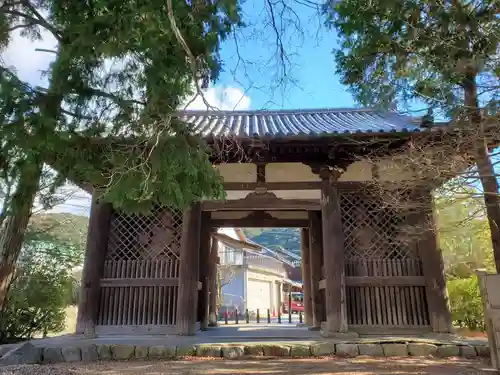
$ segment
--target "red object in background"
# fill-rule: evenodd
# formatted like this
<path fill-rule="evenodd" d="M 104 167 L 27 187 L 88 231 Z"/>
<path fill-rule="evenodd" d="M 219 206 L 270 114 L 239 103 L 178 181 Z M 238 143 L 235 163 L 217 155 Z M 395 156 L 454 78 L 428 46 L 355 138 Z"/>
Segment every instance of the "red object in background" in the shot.
<path fill-rule="evenodd" d="M 291 312 L 294 313 L 304 312 L 303 295 L 303 293 L 299 292 L 292 292 L 291 295 Z M 288 314 L 288 302 L 285 302 L 283 308 L 284 312 Z"/>

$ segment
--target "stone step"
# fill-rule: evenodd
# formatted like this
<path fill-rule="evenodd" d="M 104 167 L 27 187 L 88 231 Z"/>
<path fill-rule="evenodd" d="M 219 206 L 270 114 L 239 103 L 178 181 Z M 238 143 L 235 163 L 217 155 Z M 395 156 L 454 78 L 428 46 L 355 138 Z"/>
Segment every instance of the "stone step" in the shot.
<path fill-rule="evenodd" d="M 0 360 L 0 365 L 22 364 L 29 363 L 86 362 L 91 362 L 100 360 L 171 359 L 193 356 L 204 357 L 238 358 L 242 359 L 260 357 L 286 357 L 290 358 L 307 357 L 340 356 L 354 357 L 362 355 L 369 356 L 399 357 L 404 356 L 429 357 L 456 357 L 460 356 L 468 358 L 481 357 L 488 357 L 490 353 L 487 345 L 436 344 L 419 342 L 401 343 L 335 343 L 331 341 L 323 341 L 310 344 L 298 343 L 243 343 L 205 344 L 181 346 L 114 344 L 91 344 L 79 345 L 76 341 L 73 346 L 55 347 L 37 347 L 29 343 L 23 344 L 5 354 Z"/>

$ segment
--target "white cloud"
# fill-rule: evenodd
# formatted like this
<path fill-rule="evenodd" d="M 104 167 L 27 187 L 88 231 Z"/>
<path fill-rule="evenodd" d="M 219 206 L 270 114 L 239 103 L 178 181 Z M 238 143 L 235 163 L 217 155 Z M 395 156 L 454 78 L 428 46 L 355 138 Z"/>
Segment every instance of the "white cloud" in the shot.
<path fill-rule="evenodd" d="M 22 37 L 18 31 L 14 32 L 11 41 L 7 47 L 0 55 L 6 65 L 14 67 L 21 79 L 31 84 L 38 85 L 45 81 L 41 77 L 42 71 L 46 70 L 54 58 L 54 54 L 42 51 L 37 51 L 37 49 L 53 50 L 57 49 L 57 41 L 49 32 L 42 30 L 41 35 L 43 40 L 37 41 L 32 41 L 28 38 Z M 250 108 L 251 99 L 242 90 L 236 87 L 228 86 L 214 86 L 204 91 L 203 96 L 193 96 L 184 101 L 184 105 L 180 106 L 192 110 L 205 110 L 209 109 L 230 110 L 245 110 Z M 209 104 L 208 108 L 205 102 Z"/>
<path fill-rule="evenodd" d="M 26 38 L 22 37 L 19 33 L 15 33 L 11 41 L 7 47 L 0 55 L 1 58 L 6 65 L 14 68 L 21 79 L 33 85 L 41 85 L 46 82 L 41 76 L 42 71 L 47 70 L 54 58 L 54 54 L 40 51 L 36 51 L 36 49 L 42 49 L 55 50 L 57 47 L 57 42 L 53 36 L 47 32 L 42 32 L 42 40 L 38 41 L 32 41 Z M 241 89 L 229 86 L 216 86 L 207 89 L 204 93 L 204 99 L 200 96 L 193 99 L 186 100 L 183 107 L 190 103 L 186 108 L 193 110 L 207 110 L 206 100 L 210 106 L 220 110 L 242 110 L 249 109 L 251 100 Z M 61 194 L 64 196 L 69 196 L 67 191 L 71 191 L 70 197 L 63 203 L 56 206 L 47 212 L 67 212 L 79 215 L 89 216 L 91 197 L 88 193 L 76 187 L 67 184 L 62 190 Z"/>
<path fill-rule="evenodd" d="M 42 51 L 37 51 L 37 49 L 55 50 L 57 47 L 57 40 L 48 31 L 41 31 L 42 40 L 37 41 L 33 41 L 25 37 L 22 37 L 19 32 L 15 31 L 7 48 L 1 53 L 1 57 L 6 65 L 14 68 L 21 79 L 34 85 L 40 85 L 44 81 L 41 77 L 41 73 L 48 68 L 54 57 L 53 53 Z"/>
<path fill-rule="evenodd" d="M 250 108 L 251 101 L 249 96 L 245 95 L 243 91 L 238 88 L 229 86 L 228 87 L 220 86 L 215 86 L 204 91 L 203 95 L 193 96 L 185 101 L 183 107 L 190 110 L 210 110 L 214 108 L 220 110 L 245 110 Z M 209 105 L 208 107 L 205 101 L 206 101 Z"/>
<path fill-rule="evenodd" d="M 92 198 L 90 194 L 79 188 L 75 186 L 68 184 L 59 189 L 58 194 L 64 201 L 46 212 L 51 213 L 65 213 L 65 212 L 88 217 L 90 214 L 90 209 Z"/>

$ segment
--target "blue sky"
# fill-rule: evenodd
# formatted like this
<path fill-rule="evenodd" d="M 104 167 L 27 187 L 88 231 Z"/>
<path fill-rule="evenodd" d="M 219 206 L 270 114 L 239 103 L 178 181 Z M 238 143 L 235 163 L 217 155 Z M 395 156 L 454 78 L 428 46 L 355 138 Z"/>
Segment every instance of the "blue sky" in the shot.
<path fill-rule="evenodd" d="M 333 49 L 336 41 L 336 33 L 323 27 L 323 19 L 317 10 L 295 4 L 293 11 L 300 16 L 295 19 L 291 11 L 282 14 L 283 18 L 293 20 L 284 24 L 286 31 L 281 35 L 287 56 L 291 59 L 286 65 L 287 79 L 283 82 L 276 82 L 280 77 L 280 66 L 277 62 L 275 34 L 268 24 L 270 20 L 265 0 L 247 0 L 243 5 L 244 21 L 249 26 L 237 32 L 235 38 L 230 38 L 223 44 L 221 57 L 224 62 L 224 70 L 219 79 L 205 94 L 206 99 L 213 105 L 222 109 L 266 109 L 352 107 L 354 103 L 351 96 L 340 83 L 338 78 L 334 73 Z M 14 38 L 8 48 L 2 54 L 3 61 L 16 68 L 21 78 L 35 85 L 44 84 L 46 80 L 41 77 L 41 71 L 47 68 L 53 56 L 47 53 L 35 51 L 36 48 L 53 49 L 56 41 L 47 33 L 42 33 L 43 41 L 34 43 L 18 36 Z M 89 195 L 78 189 L 72 197 L 63 204 L 53 210 L 88 215 L 90 199 Z M 192 104 L 193 109 L 203 107 L 199 101 Z M 245 62 L 239 61 L 237 50 Z"/>
<path fill-rule="evenodd" d="M 276 52 L 275 32 L 270 26 L 270 18 L 266 0 L 246 0 L 243 6 L 243 20 L 249 26 L 238 31 L 223 44 L 221 54 L 224 67 L 219 80 L 205 92 L 205 98 L 213 105 L 221 109 L 278 109 L 354 107 L 355 103 L 351 95 L 335 73 L 333 50 L 336 46 L 337 37 L 334 31 L 325 27 L 323 23 L 324 18 L 316 9 L 293 2 L 284 2 L 293 4 L 293 11 L 285 11 L 278 20 L 278 27 L 283 26 L 284 31 L 279 32 L 289 59 L 286 63 L 286 80 L 280 81 L 283 76 L 282 65 Z M 35 51 L 35 48 L 54 48 L 55 40 L 45 33 L 43 42 L 34 43 L 22 38 L 15 38 L 1 57 L 9 64 L 17 68 L 21 78 L 34 84 L 39 84 L 45 82 L 40 76 L 40 70 L 46 69 L 52 58 L 50 54 Z M 55 210 L 88 215 L 90 197 L 82 191 L 78 191 L 65 204 L 58 206 Z M 197 100 L 192 105 L 192 109 L 205 109 L 202 100 Z M 282 9 L 274 8 L 276 13 Z"/>
<path fill-rule="evenodd" d="M 277 18 L 278 27 L 284 26 L 280 32 L 286 54 L 290 59 L 286 64 L 287 79 L 283 82 L 277 82 L 281 76 L 276 49 L 275 33 L 269 24 L 270 18 L 266 0 L 245 0 L 243 6 L 243 19 L 247 27 L 240 29 L 223 43 L 221 57 L 225 67 L 218 81 L 204 94 L 210 103 L 222 109 L 270 109 L 348 107 L 355 106 L 352 97 L 340 83 L 335 73 L 333 53 L 337 37 L 334 31 L 324 27 L 324 16 L 311 7 L 300 5 L 296 2 L 284 2 L 293 4 L 293 12 L 287 11 Z M 36 48 L 55 48 L 55 40 L 47 33 L 42 33 L 44 41 L 33 43 L 21 37 L 14 38 L 8 49 L 1 54 L 5 62 L 16 67 L 21 78 L 34 84 L 43 84 L 45 80 L 41 78 L 41 70 L 46 69 L 54 56 L 48 53 L 35 51 Z M 277 14 L 281 10 L 276 4 L 274 10 Z M 194 103 L 192 107 L 197 108 L 203 103 Z M 238 50 L 242 60 L 238 60 Z"/>
<path fill-rule="evenodd" d="M 224 70 L 217 85 L 240 88 L 250 99 L 250 108 L 255 109 L 318 108 L 337 107 L 353 107 L 354 103 L 352 97 L 340 83 L 339 79 L 335 74 L 333 51 L 337 38 L 335 32 L 323 26 L 323 17 L 318 11 L 305 6 L 295 5 L 294 10 L 299 16 L 295 19 L 291 12 L 285 12 L 284 18 L 289 18 L 285 25 L 286 30 L 282 35 L 285 50 L 290 59 L 286 70 L 288 79 L 282 85 L 276 81 L 283 76 L 276 51 L 276 42 L 274 30 L 267 24 L 270 18 L 264 0 L 247 0 L 243 7 L 244 21 L 250 23 L 247 27 L 237 32 L 236 38 L 238 45 L 232 37 L 223 44 L 221 56 L 225 63 Z M 238 60 L 239 55 L 244 62 Z"/>

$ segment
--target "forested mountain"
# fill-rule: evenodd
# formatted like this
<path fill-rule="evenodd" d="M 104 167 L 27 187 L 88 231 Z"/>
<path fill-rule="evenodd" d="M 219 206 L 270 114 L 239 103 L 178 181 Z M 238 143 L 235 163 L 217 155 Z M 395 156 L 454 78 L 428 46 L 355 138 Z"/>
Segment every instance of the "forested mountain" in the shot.
<path fill-rule="evenodd" d="M 493 272 L 494 265 L 490 234 L 482 198 L 474 194 L 474 189 L 465 194 L 449 197 L 436 197 L 436 213 L 439 230 L 439 244 L 442 251 L 445 264 L 445 270 L 447 277 L 468 277 L 478 268 L 485 268 Z M 300 255 L 300 230 L 292 228 L 249 228 L 243 230 L 249 239 L 271 249 L 275 249 L 279 246 Z"/>
<path fill-rule="evenodd" d="M 300 231 L 295 228 L 246 228 L 244 231 L 245 235 L 251 240 L 272 250 L 276 249 L 279 245 L 287 250 L 294 252 L 300 255 Z"/>
<path fill-rule="evenodd" d="M 472 197 L 459 197 L 452 199 L 438 198 L 436 210 L 440 232 L 439 240 L 445 262 L 445 269 L 448 277 L 462 276 L 472 273 L 474 269 L 479 268 L 493 269 L 492 252 L 488 224 L 485 218 L 483 201 Z M 88 223 L 88 218 L 65 213 L 67 214 L 44 214 L 34 215 L 30 223 L 30 237 L 35 236 L 40 240 L 44 237 L 84 248 Z M 280 246 L 287 250 L 300 255 L 300 230 L 293 228 L 247 228 L 243 231 L 249 239 L 273 250 Z"/>

